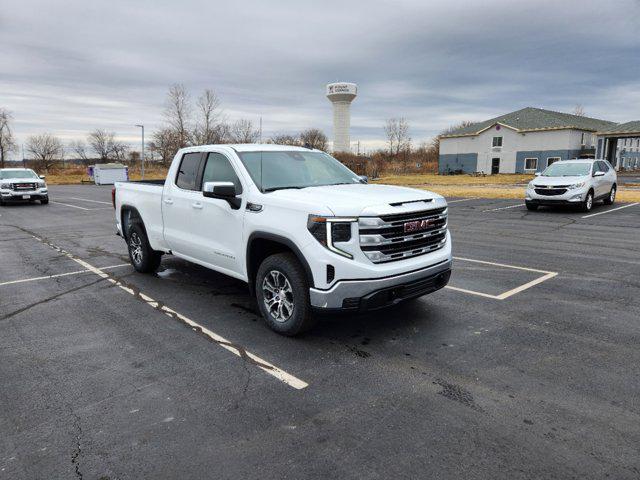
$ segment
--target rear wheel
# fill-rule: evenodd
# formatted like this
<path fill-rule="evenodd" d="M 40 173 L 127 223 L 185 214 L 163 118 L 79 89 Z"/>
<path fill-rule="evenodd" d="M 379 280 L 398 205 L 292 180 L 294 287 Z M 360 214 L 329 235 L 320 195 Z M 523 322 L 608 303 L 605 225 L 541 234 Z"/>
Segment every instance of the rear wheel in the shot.
<path fill-rule="evenodd" d="M 581 207 L 583 212 L 590 212 L 593 207 L 594 195 L 592 190 L 589 190 L 584 201 L 582 203 Z"/>
<path fill-rule="evenodd" d="M 605 206 L 606 205 L 612 205 L 615 201 L 616 194 L 617 190 L 617 186 L 614 184 L 612 187 L 610 192 L 608 196 L 604 201 Z"/>
<path fill-rule="evenodd" d="M 161 253 L 154 250 L 150 247 L 147 236 L 142 225 L 136 223 L 130 226 L 127 242 L 129 255 L 132 264 L 137 271 L 143 273 L 148 273 L 155 272 L 159 266 L 161 261 Z"/>
<path fill-rule="evenodd" d="M 538 205 L 529 202 L 525 202 L 527 210 L 531 211 L 535 211 L 538 209 Z"/>
<path fill-rule="evenodd" d="M 305 272 L 297 258 L 292 253 L 279 253 L 267 257 L 259 267 L 256 277 L 255 286 L 256 298 L 259 310 L 269 327 L 278 333 L 289 336 L 297 335 L 312 328 L 315 322 L 312 315 L 309 299 L 309 287 Z"/>

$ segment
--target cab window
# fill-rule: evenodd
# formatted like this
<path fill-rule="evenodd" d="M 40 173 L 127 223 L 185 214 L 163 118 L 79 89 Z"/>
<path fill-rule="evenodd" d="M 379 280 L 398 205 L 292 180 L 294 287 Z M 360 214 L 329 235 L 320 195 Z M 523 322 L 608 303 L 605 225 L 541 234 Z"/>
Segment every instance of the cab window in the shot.
<path fill-rule="evenodd" d="M 231 182 L 235 184 L 237 194 L 242 193 L 242 187 L 240 181 L 233 168 L 228 158 L 222 154 L 213 152 L 208 154 L 202 180 L 202 186 L 206 182 Z"/>
<path fill-rule="evenodd" d="M 188 190 L 197 190 L 197 183 L 198 170 L 200 163 L 201 153 L 186 153 L 182 158 L 176 178 L 176 185 L 180 188 Z"/>

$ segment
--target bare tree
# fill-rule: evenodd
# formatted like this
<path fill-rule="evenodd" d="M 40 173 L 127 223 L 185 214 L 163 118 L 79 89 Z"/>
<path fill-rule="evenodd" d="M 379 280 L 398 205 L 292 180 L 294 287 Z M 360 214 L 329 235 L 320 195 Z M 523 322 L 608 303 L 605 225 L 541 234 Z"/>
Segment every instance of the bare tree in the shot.
<path fill-rule="evenodd" d="M 401 152 L 406 152 L 410 150 L 411 144 L 411 139 L 409 136 L 409 125 L 405 118 L 391 118 L 387 120 L 384 129 L 389 147 L 389 151 L 391 155 L 397 155 Z"/>
<path fill-rule="evenodd" d="M 15 151 L 16 145 L 10 123 L 12 119 L 11 113 L 4 108 L 0 108 L 0 168 L 4 168 L 6 158 L 10 152 Z"/>
<path fill-rule="evenodd" d="M 108 161 L 111 157 L 114 151 L 115 139 L 115 133 L 101 129 L 97 129 L 88 134 L 88 142 L 91 148 L 99 158 L 102 161 Z"/>
<path fill-rule="evenodd" d="M 207 89 L 197 98 L 196 107 L 198 118 L 193 134 L 193 139 L 194 143 L 200 145 L 209 144 L 222 143 L 222 139 L 220 135 L 221 131 L 219 127 L 221 122 L 220 101 L 216 94 L 213 90 Z"/>
<path fill-rule="evenodd" d="M 281 133 L 275 135 L 270 138 L 270 142 L 274 144 L 298 146 L 302 145 L 300 138 L 294 135 Z"/>
<path fill-rule="evenodd" d="M 89 159 L 87 152 L 86 146 L 85 142 L 80 140 L 78 141 L 74 141 L 70 142 L 69 147 L 73 151 L 77 158 L 83 161 L 83 163 L 87 163 Z"/>
<path fill-rule="evenodd" d="M 49 168 L 53 165 L 55 161 L 63 159 L 64 153 L 64 148 L 62 142 L 56 137 L 48 133 L 31 136 L 27 138 L 26 149 L 37 163 L 39 169 L 44 170 L 48 172 Z"/>
<path fill-rule="evenodd" d="M 574 106 L 573 115 L 580 116 L 585 116 L 585 111 L 583 105 L 579 104 L 578 103 L 575 107 Z"/>
<path fill-rule="evenodd" d="M 164 116 L 170 129 L 172 129 L 178 141 L 179 148 L 183 148 L 189 145 L 190 141 L 190 124 L 192 115 L 192 111 L 189 94 L 183 84 L 175 84 L 170 87 L 167 97 Z"/>
<path fill-rule="evenodd" d="M 300 133 L 300 139 L 302 144 L 313 148 L 325 151 L 327 150 L 328 143 L 328 139 L 326 135 L 319 129 L 315 128 L 310 128 L 305 130 Z"/>
<path fill-rule="evenodd" d="M 256 143 L 259 138 L 260 132 L 254 128 L 253 124 L 250 120 L 242 119 L 233 123 L 230 127 L 230 135 L 232 143 Z"/>
<path fill-rule="evenodd" d="M 114 141 L 112 148 L 112 158 L 118 161 L 125 161 L 130 148 L 128 144 L 118 141 Z"/>
<path fill-rule="evenodd" d="M 150 149 L 152 153 L 158 155 L 163 165 L 167 166 L 172 160 L 179 148 L 179 140 L 175 132 L 169 128 L 165 128 L 152 133 L 152 140 L 149 145 Z"/>

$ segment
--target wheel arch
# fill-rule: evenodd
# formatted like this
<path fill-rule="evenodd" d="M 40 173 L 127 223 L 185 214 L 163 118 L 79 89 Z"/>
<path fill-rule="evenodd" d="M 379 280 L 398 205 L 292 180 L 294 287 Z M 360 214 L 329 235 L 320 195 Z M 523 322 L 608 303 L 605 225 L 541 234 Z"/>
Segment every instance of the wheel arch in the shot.
<path fill-rule="evenodd" d="M 144 222 L 141 215 L 136 207 L 128 205 L 122 205 L 120 214 L 121 218 L 122 231 L 123 237 L 126 240 L 128 237 L 128 231 L 131 225 L 135 223 L 139 224 L 142 228 L 148 239 L 148 236 Z"/>
<path fill-rule="evenodd" d="M 254 294 L 254 288 L 255 278 L 259 267 L 263 260 L 269 256 L 276 253 L 289 252 L 293 253 L 301 264 L 305 272 L 310 287 L 314 287 L 314 283 L 312 271 L 306 259 L 300 250 L 293 241 L 285 237 L 267 232 L 256 231 L 250 235 L 247 243 L 246 258 L 247 280 L 252 297 Z"/>

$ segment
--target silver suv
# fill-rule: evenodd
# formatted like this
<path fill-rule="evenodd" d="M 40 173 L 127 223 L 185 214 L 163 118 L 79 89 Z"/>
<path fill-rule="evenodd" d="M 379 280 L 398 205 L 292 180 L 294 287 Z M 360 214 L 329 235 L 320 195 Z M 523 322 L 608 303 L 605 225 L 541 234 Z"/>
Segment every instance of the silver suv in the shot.
<path fill-rule="evenodd" d="M 569 205 L 578 205 L 585 213 L 592 209 L 594 201 L 603 200 L 605 204 L 610 205 L 614 203 L 617 189 L 617 173 L 607 160 L 579 159 L 559 161 L 549 166 L 541 173 L 536 173 L 536 178 L 528 184 L 525 199 L 527 210 L 535 210 L 540 206 Z"/>

